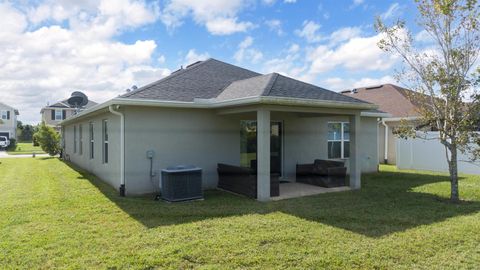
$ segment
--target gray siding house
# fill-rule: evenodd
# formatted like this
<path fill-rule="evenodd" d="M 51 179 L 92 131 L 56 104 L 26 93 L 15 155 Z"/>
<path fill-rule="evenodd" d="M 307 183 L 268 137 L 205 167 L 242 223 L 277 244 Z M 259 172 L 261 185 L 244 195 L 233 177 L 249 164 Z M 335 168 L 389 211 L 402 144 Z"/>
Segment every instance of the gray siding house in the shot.
<path fill-rule="evenodd" d="M 65 158 L 96 175 L 116 188 L 124 187 L 127 195 L 158 192 L 160 170 L 172 165 L 193 164 L 203 169 L 204 189 L 217 187 L 217 162 L 246 166 L 255 158 L 258 165 L 258 199 L 263 201 L 270 200 L 270 162 L 277 162 L 281 170 L 281 177 L 286 181 L 295 181 L 296 163 L 312 163 L 315 158 L 344 160 L 348 166 L 351 188 L 361 188 L 361 172 L 374 172 L 378 170 L 377 139 L 378 117 L 385 116 L 376 105 L 337 93 L 274 73 L 264 75 L 213 59 L 209 59 L 188 66 L 175 72 L 165 78 L 93 107 L 67 119 L 62 122 Z M 145 153 L 154 150 L 153 168 L 154 176 L 150 175 L 150 162 Z"/>
<path fill-rule="evenodd" d="M 4 136 L 10 139 L 16 139 L 17 137 L 16 126 L 17 128 L 17 116 L 19 115 L 19 111 L 16 109 L 6 104 L 0 102 L 0 136 Z"/>
<path fill-rule="evenodd" d="M 63 100 L 55 103 L 42 108 L 40 112 L 41 116 L 41 120 L 47 125 L 52 127 L 60 131 L 60 122 L 74 115 L 75 113 L 75 108 L 68 104 L 67 100 Z M 84 108 L 85 110 L 98 104 L 90 100 Z"/>

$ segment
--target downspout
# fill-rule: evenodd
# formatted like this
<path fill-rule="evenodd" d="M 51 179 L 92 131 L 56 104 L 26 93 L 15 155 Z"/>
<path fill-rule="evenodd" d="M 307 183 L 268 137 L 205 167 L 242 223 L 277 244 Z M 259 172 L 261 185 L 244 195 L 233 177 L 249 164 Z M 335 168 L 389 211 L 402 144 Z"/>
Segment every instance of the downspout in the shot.
<path fill-rule="evenodd" d="M 121 158 L 120 165 L 120 186 L 119 188 L 120 196 L 125 197 L 125 140 L 124 119 L 124 114 L 118 111 L 114 110 L 113 105 L 109 105 L 109 111 L 113 114 L 120 116 L 120 160 Z M 120 105 L 116 105 L 116 109 L 118 109 Z"/>
<path fill-rule="evenodd" d="M 384 127 L 385 127 L 384 142 L 385 143 L 384 148 L 384 164 L 388 164 L 388 142 L 389 128 L 387 124 L 386 124 L 384 119 L 383 118 L 381 122 Z"/>

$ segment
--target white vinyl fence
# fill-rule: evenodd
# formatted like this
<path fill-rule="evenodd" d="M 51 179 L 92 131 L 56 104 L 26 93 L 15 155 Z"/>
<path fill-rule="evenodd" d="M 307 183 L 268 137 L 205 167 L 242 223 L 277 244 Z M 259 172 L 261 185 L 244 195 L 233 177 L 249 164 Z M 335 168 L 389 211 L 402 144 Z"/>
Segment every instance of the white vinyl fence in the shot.
<path fill-rule="evenodd" d="M 437 138 L 439 137 L 439 132 L 431 132 L 423 133 L 423 132 L 418 135 L 422 138 L 406 139 L 396 138 L 396 149 L 397 167 L 400 169 L 424 170 L 440 172 L 448 172 L 448 166 L 444 147 Z M 480 161 L 471 162 L 468 156 L 459 152 L 458 155 L 458 169 L 459 173 L 472 174 L 480 174 Z"/>

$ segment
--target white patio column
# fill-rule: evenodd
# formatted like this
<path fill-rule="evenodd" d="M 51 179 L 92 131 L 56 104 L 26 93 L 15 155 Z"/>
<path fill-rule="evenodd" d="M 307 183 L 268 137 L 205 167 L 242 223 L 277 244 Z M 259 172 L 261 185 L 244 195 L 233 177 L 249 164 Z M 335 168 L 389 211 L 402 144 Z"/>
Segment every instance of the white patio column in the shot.
<path fill-rule="evenodd" d="M 353 189 L 361 189 L 361 165 L 359 136 L 360 128 L 360 114 L 356 114 L 351 116 L 350 117 L 350 155 L 349 160 L 350 182 L 350 187 Z"/>
<path fill-rule="evenodd" d="M 270 111 L 261 109 L 257 111 L 257 200 L 262 201 L 270 201 Z"/>

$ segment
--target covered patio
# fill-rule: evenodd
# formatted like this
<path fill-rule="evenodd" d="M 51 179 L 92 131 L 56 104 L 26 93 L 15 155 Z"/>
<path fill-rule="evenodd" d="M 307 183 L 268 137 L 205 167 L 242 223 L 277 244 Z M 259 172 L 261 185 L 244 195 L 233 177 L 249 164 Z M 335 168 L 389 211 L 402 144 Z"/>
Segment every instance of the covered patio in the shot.
<path fill-rule="evenodd" d="M 302 104 L 286 106 L 279 104 L 249 106 L 220 109 L 217 114 L 239 121 L 256 121 L 256 151 L 255 155 L 256 175 L 256 187 L 252 188 L 256 193 L 256 199 L 260 201 L 278 200 L 327 193 L 359 189 L 361 185 L 361 161 L 359 147 L 359 135 L 361 119 L 361 110 L 345 103 L 343 108 L 338 108 L 338 104 L 331 106 L 306 106 Z M 320 137 L 326 140 L 328 136 L 325 123 L 340 120 L 349 124 L 349 138 L 348 159 L 338 160 L 347 163 L 348 175 L 344 186 L 330 188 L 304 183 L 296 182 L 296 165 L 303 163 L 313 163 L 314 159 L 327 159 L 326 150 L 314 144 L 322 144 Z M 272 172 L 272 168 L 276 168 L 270 162 L 277 162 L 272 156 L 271 142 L 272 123 L 281 121 L 282 133 L 281 143 L 279 196 L 272 196 L 272 177 L 277 172 Z"/>

